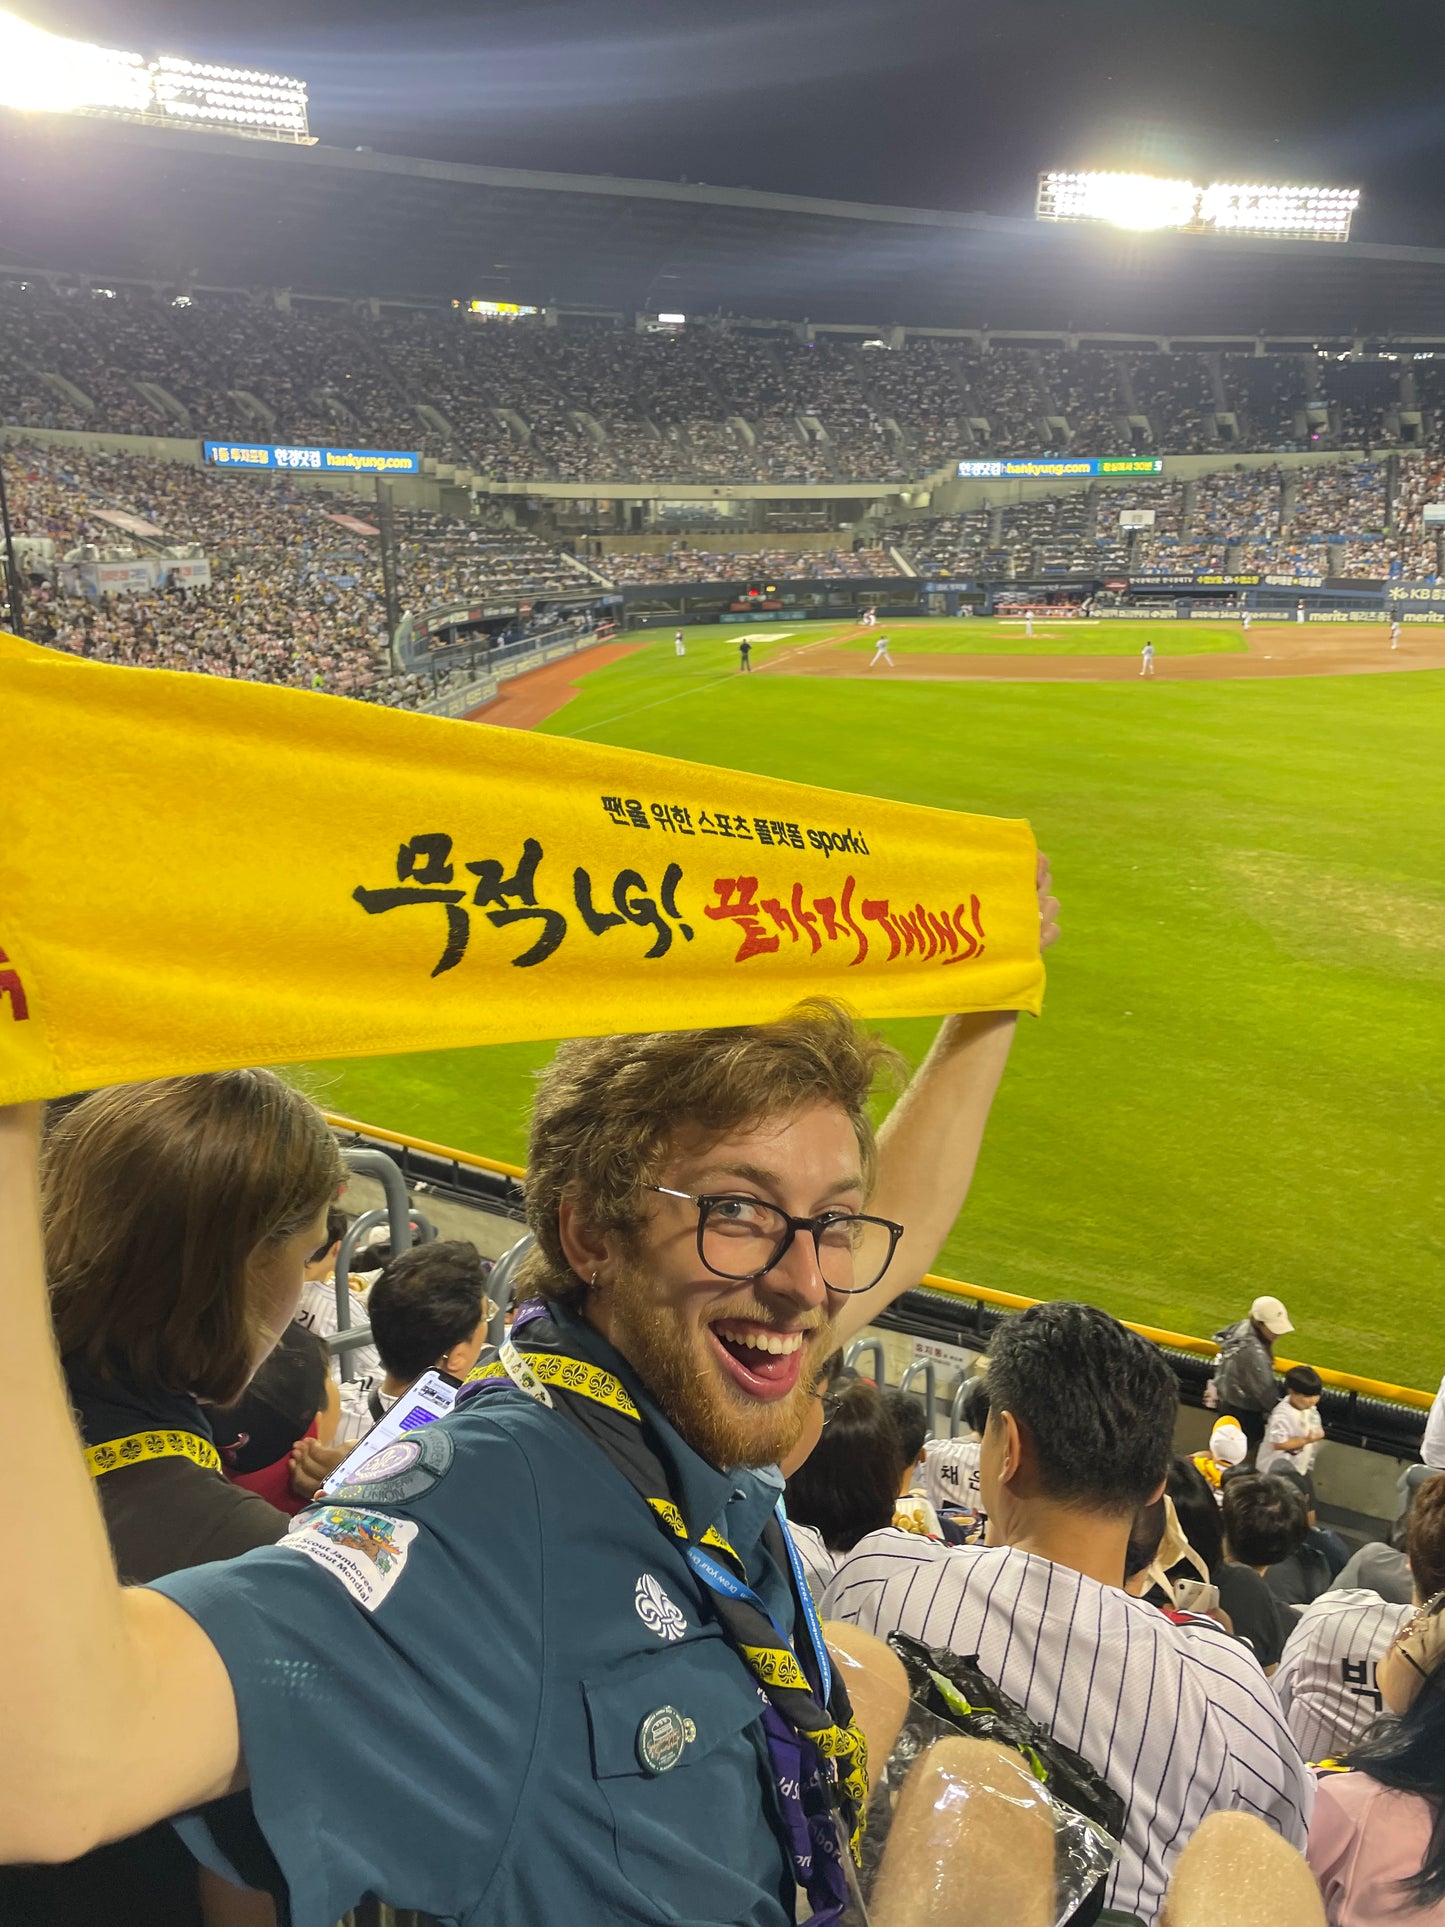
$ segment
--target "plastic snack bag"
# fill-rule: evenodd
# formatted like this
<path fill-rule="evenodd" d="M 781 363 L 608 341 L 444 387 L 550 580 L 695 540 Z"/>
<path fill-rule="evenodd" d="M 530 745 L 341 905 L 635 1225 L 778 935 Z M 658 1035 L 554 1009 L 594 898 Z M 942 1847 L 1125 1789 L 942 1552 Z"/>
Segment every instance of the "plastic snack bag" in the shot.
<path fill-rule="evenodd" d="M 904 1675 L 873 1665 L 874 1682 L 846 1675 L 874 1752 L 871 1793 L 856 1894 L 843 1927 L 1005 1927 L 1056 1927 L 1093 1920 L 1103 1906 L 1103 1884 L 1116 1858 L 1124 1805 L 1087 1763 L 1057 1743 L 987 1681 L 975 1664 L 896 1635 L 887 1642 Z M 1095 1811 L 1082 1812 L 1066 1798 L 1066 1786 Z"/>

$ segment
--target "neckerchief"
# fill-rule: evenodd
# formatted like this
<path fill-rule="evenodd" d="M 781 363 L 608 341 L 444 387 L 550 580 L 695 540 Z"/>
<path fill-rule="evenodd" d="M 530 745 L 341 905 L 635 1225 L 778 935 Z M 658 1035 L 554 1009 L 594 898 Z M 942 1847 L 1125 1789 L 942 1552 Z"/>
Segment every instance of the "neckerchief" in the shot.
<path fill-rule="evenodd" d="M 520 1313 L 497 1358 L 476 1368 L 457 1397 L 458 1407 L 490 1389 L 514 1385 L 545 1405 L 560 1411 L 594 1442 L 646 1502 L 658 1526 L 683 1543 L 693 1573 L 709 1588 L 723 1633 L 755 1677 L 764 1703 L 763 1724 L 796 1876 L 813 1909 L 810 1927 L 832 1927 L 850 1908 L 851 1883 L 839 1840 L 839 1821 L 857 1863 L 868 1795 L 866 1742 L 854 1719 L 845 1687 L 832 1668 L 800 1561 L 787 1530 L 781 1502 L 764 1530 L 762 1545 L 787 1577 L 797 1613 L 809 1636 L 796 1650 L 748 1583 L 740 1556 L 714 1528 L 696 1533 L 684 1517 L 643 1413 L 622 1383 L 606 1369 L 564 1353 L 565 1336 L 541 1306 Z M 525 1326 L 524 1348 L 516 1342 Z"/>
<path fill-rule="evenodd" d="M 82 1433 L 87 1468 L 94 1477 L 135 1464 L 171 1457 L 185 1458 L 207 1470 L 220 1472 L 222 1463 L 207 1415 L 193 1395 L 153 1387 L 137 1388 L 122 1373 L 104 1377 L 72 1356 L 64 1361 L 69 1396 Z"/>

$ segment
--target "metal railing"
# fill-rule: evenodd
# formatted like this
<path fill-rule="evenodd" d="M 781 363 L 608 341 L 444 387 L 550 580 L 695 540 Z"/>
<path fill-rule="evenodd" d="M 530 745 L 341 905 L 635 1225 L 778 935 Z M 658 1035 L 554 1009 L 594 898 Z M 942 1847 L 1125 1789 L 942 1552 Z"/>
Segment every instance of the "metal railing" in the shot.
<path fill-rule="evenodd" d="M 845 1354 L 845 1365 L 850 1369 L 857 1369 L 857 1361 L 866 1353 L 871 1353 L 874 1362 L 873 1379 L 880 1387 L 886 1384 L 886 1363 L 883 1343 L 879 1338 L 859 1337 L 852 1342 Z"/>
<path fill-rule="evenodd" d="M 504 1215 L 521 1218 L 523 1168 L 328 1113 L 328 1121 L 343 1137 L 390 1148 L 403 1171 Z M 1415 1452 L 1434 1393 L 1317 1366 L 1326 1390 L 1321 1412 L 1330 1436 L 1381 1451 Z M 929 1273 L 878 1319 L 884 1329 L 902 1330 L 931 1323 L 940 1338 L 983 1352 L 999 1316 L 1032 1308 L 1038 1300 Z M 1123 1319 L 1125 1326 L 1165 1351 L 1180 1380 L 1185 1402 L 1198 1403 L 1220 1347 L 1213 1341 Z M 876 1380 L 886 1382 L 883 1342 L 874 1336 L 856 1339 L 845 1354 L 850 1367 L 862 1356 L 872 1355 Z M 955 1432 L 961 1415 L 956 1396 L 949 1422 Z M 1276 1358 L 1277 1373 L 1300 1361 Z"/>
<path fill-rule="evenodd" d="M 412 1206 L 401 1169 L 393 1158 L 378 1149 L 354 1148 L 342 1151 L 345 1164 L 354 1174 L 373 1178 L 381 1184 L 387 1203 L 363 1213 L 353 1220 L 342 1239 L 335 1268 L 337 1330 L 325 1341 L 330 1355 L 339 1357 L 342 1381 L 349 1382 L 355 1377 L 354 1352 L 371 1341 L 371 1327 L 352 1325 L 351 1265 L 362 1240 L 379 1224 L 386 1223 L 393 1256 L 415 1243 L 430 1243 L 438 1237 L 436 1227 Z"/>
<path fill-rule="evenodd" d="M 903 1392 L 912 1392 L 916 1378 L 922 1377 L 924 1388 L 923 1392 L 927 1421 L 927 1438 L 933 1439 L 937 1392 L 937 1379 L 935 1363 L 932 1359 L 916 1359 L 906 1367 L 900 1379 L 898 1389 Z"/>

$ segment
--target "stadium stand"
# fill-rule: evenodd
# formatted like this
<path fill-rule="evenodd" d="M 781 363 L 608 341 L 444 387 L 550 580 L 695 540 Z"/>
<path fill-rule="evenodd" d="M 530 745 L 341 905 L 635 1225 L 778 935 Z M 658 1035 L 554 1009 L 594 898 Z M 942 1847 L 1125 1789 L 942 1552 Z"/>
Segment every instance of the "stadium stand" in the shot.
<path fill-rule="evenodd" d="M 1423 507 L 1445 488 L 1445 466 L 1433 459 L 1404 458 L 1399 465 L 1399 491 L 1391 527 L 1386 464 L 1381 460 L 1328 462 L 1300 470 L 1226 468 L 1186 481 L 1163 480 L 1115 488 L 1099 488 L 900 524 L 892 536 L 921 574 L 934 578 L 974 576 L 995 580 L 1037 579 L 1055 575 L 1091 577 L 1126 571 L 1134 576 L 1226 569 L 1290 576 L 1369 579 L 1433 577 L 1438 565 L 1436 537 L 1423 523 Z M 1121 528 L 1120 513 L 1142 509 L 1154 513 L 1153 527 L 1137 530 Z"/>
<path fill-rule="evenodd" d="M 902 572 L 884 549 L 866 547 L 862 549 L 722 551 L 676 548 L 663 553 L 612 554 L 601 563 L 611 580 L 620 586 L 665 583 L 749 581 L 765 576 L 799 580 L 901 576 Z"/>
<path fill-rule="evenodd" d="M 446 307 L 361 309 L 353 304 L 57 279 L 42 283 L 0 276 L 0 413 L 9 425 L 405 448 L 470 466 L 499 480 L 902 483 L 935 472 L 963 454 L 1194 452 L 1358 448 L 1387 443 L 1407 398 L 1420 404 L 1425 438 L 1438 444 L 1445 391 L 1433 362 L 1353 355 L 1225 354 L 915 337 L 890 345 L 853 332 L 800 339 L 797 329 L 714 323 L 640 334 L 617 318 L 575 315 L 484 323 Z"/>
<path fill-rule="evenodd" d="M 18 533 L 51 539 L 62 557 L 91 548 L 121 555 L 139 552 L 99 517 L 114 511 L 143 520 L 156 532 L 153 546 L 195 543 L 213 563 L 210 586 L 88 597 L 59 570 L 34 596 L 31 623 L 37 640 L 96 658 L 310 687 L 409 708 L 467 679 L 458 670 L 439 688 L 431 676 L 387 674 L 381 571 L 375 540 L 335 520 L 356 521 L 356 498 L 294 493 L 262 477 L 223 475 L 140 456 L 23 447 L 6 461 L 13 475 L 11 514 Z M 588 586 L 561 554 L 525 532 L 460 522 L 418 510 L 399 514 L 397 551 L 403 604 L 422 611 L 435 604 L 511 603 Z"/>

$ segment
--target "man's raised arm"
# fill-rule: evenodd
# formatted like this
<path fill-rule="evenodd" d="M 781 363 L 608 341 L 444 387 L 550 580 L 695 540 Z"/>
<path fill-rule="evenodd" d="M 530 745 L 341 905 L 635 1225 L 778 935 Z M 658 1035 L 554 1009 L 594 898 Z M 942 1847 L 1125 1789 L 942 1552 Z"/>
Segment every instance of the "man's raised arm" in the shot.
<path fill-rule="evenodd" d="M 951 1016 L 943 1022 L 929 1052 L 880 1130 L 878 1180 L 868 1210 L 904 1225 L 905 1231 L 886 1276 L 872 1290 L 847 1299 L 836 1325 L 838 1343 L 844 1345 L 930 1270 L 967 1197 L 992 1104 L 1004 1071 L 1018 1019 L 1015 1011 Z M 1048 859 L 1040 853 L 1037 868 L 1041 948 L 1047 948 L 1059 935 L 1058 911 Z"/>
<path fill-rule="evenodd" d="M 6 1388 L 0 1399 L 0 1463 L 9 1466 L 0 1588 L 0 1862 L 62 1860 L 229 1790 L 239 1779 L 239 1734 L 230 1680 L 215 1649 L 188 1615 L 161 1595 L 118 1585 L 98 1503 L 75 1430 L 51 1331 L 38 1206 L 39 1106 L 0 1108 L 0 1353 L 6 1363 Z"/>

